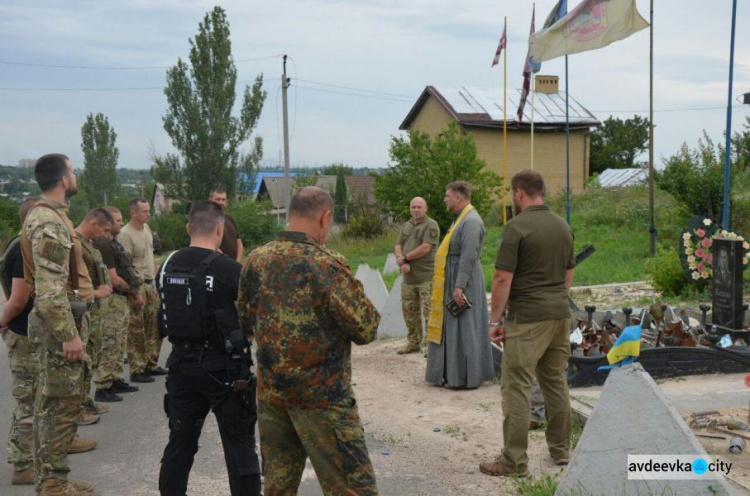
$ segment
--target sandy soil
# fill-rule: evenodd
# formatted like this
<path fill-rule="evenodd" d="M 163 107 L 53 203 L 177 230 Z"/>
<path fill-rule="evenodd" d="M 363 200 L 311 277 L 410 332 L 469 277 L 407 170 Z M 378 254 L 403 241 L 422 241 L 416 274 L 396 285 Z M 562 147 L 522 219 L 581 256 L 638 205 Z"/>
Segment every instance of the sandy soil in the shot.
<path fill-rule="evenodd" d="M 436 482 L 444 494 L 459 495 L 509 495 L 518 493 L 514 482 L 506 478 L 490 477 L 481 473 L 478 468 L 480 462 L 493 460 L 502 447 L 502 416 L 499 385 L 488 382 L 474 391 L 452 391 L 424 383 L 425 361 L 423 354 L 397 355 L 396 350 L 405 344 L 405 339 L 379 341 L 353 350 L 353 381 L 362 419 L 366 432 L 382 444 L 381 450 L 371 452 L 372 462 L 379 473 L 395 471 L 423 476 Z M 555 466 L 547 450 L 542 431 L 530 432 L 529 467 L 532 476 L 561 475 L 561 467 Z M 403 494 L 418 494 L 405 488 Z"/>
<path fill-rule="evenodd" d="M 698 435 L 722 436 L 726 439 L 714 439 L 697 436 L 698 440 L 712 459 L 720 459 L 727 463 L 733 463 L 728 478 L 747 489 L 750 494 L 750 451 L 750 440 L 746 441 L 747 447 L 742 454 L 730 454 L 728 449 L 732 435 L 722 432 L 713 432 L 699 428 L 694 428 L 693 432 Z M 720 415 L 714 415 L 706 418 L 717 419 L 719 424 L 725 423 L 731 416 L 748 423 L 748 408 L 719 408 Z M 680 412 L 689 426 L 692 412 Z M 750 435 L 750 432 L 742 432 L 746 435 Z"/>

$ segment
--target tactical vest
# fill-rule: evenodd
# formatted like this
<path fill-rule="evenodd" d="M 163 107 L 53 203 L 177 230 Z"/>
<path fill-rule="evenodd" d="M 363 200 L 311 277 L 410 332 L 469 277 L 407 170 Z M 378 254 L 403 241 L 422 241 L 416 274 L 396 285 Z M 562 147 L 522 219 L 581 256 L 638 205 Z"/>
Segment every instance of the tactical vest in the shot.
<path fill-rule="evenodd" d="M 123 247 L 116 239 L 111 239 L 112 242 L 115 248 L 115 268 L 117 275 L 123 279 L 130 287 L 134 289 L 140 287 L 143 283 L 143 278 L 139 276 L 133 264 L 132 259 L 125 251 Z"/>
<path fill-rule="evenodd" d="M 214 316 L 207 311 L 207 276 L 210 265 L 222 254 L 214 251 L 198 265 L 177 265 L 172 258 L 177 252 L 173 252 L 166 261 L 159 276 L 159 286 L 161 302 L 158 312 L 158 322 L 161 335 L 182 340 L 198 341 L 211 339 L 216 332 L 216 322 Z"/>

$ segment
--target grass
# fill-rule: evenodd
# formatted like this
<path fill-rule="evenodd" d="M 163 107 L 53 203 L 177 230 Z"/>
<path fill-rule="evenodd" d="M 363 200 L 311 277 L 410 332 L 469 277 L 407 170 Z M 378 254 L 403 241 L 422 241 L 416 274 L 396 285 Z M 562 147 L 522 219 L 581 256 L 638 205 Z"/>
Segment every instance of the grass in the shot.
<path fill-rule="evenodd" d="M 578 443 L 583 432 L 584 427 L 577 415 L 573 415 L 572 419 L 571 450 L 575 449 Z"/>
<path fill-rule="evenodd" d="M 546 476 L 538 478 L 531 476 L 524 478 L 519 478 L 517 477 L 512 479 L 516 486 L 517 494 L 524 496 L 554 496 L 559 482 L 547 474 Z"/>
<path fill-rule="evenodd" d="M 459 435 L 461 434 L 461 430 L 460 426 L 456 425 L 449 425 L 444 428 L 443 431 L 445 434 L 453 436 Z"/>

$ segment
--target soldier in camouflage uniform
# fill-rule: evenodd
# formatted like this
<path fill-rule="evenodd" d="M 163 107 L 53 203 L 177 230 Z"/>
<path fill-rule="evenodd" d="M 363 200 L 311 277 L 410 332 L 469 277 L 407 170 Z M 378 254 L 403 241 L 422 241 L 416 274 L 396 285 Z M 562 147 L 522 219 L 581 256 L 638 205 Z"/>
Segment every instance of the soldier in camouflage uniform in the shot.
<path fill-rule="evenodd" d="M 5 273 L 0 276 L 5 278 L 6 287 L 10 289 L 10 293 L 6 294 L 7 302 L 3 308 L 0 320 L 0 330 L 8 350 L 8 358 L 13 380 L 13 396 L 16 401 L 16 406 L 13 412 L 7 447 L 8 462 L 13 464 L 12 484 L 33 484 L 33 407 L 36 388 L 38 368 L 36 354 L 29 344 L 27 333 L 28 316 L 33 306 L 33 300 L 30 289 L 25 281 L 23 271 L 23 261 L 19 243 L 12 243 L 5 251 Z M 22 224 L 28 212 L 39 198 L 35 197 L 26 199 L 19 210 Z"/>
<path fill-rule="evenodd" d="M 429 319 L 431 300 L 431 295 L 435 256 L 439 242 L 440 230 L 437 222 L 427 216 L 427 206 L 425 200 L 420 197 L 416 197 L 410 201 L 410 211 L 412 218 L 402 226 L 395 248 L 396 259 L 403 275 L 402 286 L 402 310 L 407 329 L 408 343 L 397 352 L 401 354 L 421 352 L 423 323 Z"/>
<path fill-rule="evenodd" d="M 133 198 L 129 204 L 131 218 L 129 223 L 123 227 L 117 238 L 124 248 L 126 253 L 131 256 L 133 263 L 144 281 L 137 295 L 130 299 L 131 314 L 127 342 L 131 382 L 149 383 L 154 381 L 153 375 L 166 375 L 167 371 L 157 365 L 162 344 L 157 326 L 156 317 L 158 306 L 158 298 L 153 283 L 156 270 L 153 252 L 153 233 L 146 223 L 150 217 L 150 205 L 143 198 Z"/>
<path fill-rule="evenodd" d="M 86 308 L 79 299 L 93 298 L 93 288 L 82 259 L 81 250 L 68 215 L 67 199 L 78 191 L 72 165 L 66 156 L 58 154 L 42 156 L 35 165 L 35 176 L 44 196 L 29 213 L 23 227 L 21 240 L 25 277 L 35 293 L 34 306 L 29 316 L 28 333 L 30 342 L 37 348 L 39 367 L 39 380 L 35 403 L 34 431 L 35 469 L 37 493 L 43 495 L 95 495 L 89 483 L 67 481 L 69 469 L 67 454 L 77 429 L 75 420 L 81 410 L 83 361 L 85 352 L 80 333 L 73 313 Z"/>
<path fill-rule="evenodd" d="M 111 206 L 104 209 L 113 217 L 113 224 L 110 232 L 94 240 L 94 246 L 101 253 L 102 259 L 107 269 L 114 292 L 107 300 L 102 310 L 101 323 L 102 344 L 99 365 L 94 373 L 94 381 L 96 388 L 95 401 L 119 401 L 119 393 L 137 392 L 139 388 L 123 381 L 123 357 L 125 350 L 125 342 L 130 316 L 128 297 L 137 293 L 143 281 L 136 273 L 131 261 L 114 237 L 118 235 L 123 225 L 122 213 L 116 208 Z"/>
<path fill-rule="evenodd" d="M 239 308 L 242 329 L 257 338 L 258 382 L 258 413 L 265 492 L 267 496 L 295 494 L 299 485 L 307 456 L 309 457 L 325 495 L 377 495 L 374 471 L 370 461 L 351 383 L 351 342 L 362 346 L 375 340 L 380 315 L 365 294 L 361 283 L 355 278 L 343 256 L 324 247 L 333 219 L 333 203 L 329 194 L 317 187 L 305 187 L 295 194 L 290 204 L 288 231 L 280 232 L 279 239 L 252 251 L 244 268 L 240 282 Z"/>
<path fill-rule="evenodd" d="M 94 246 L 92 240 L 101 237 L 111 230 L 113 219 L 107 211 L 101 208 L 89 211 L 82 223 L 76 229 L 77 235 L 82 245 L 83 251 L 83 258 L 92 280 L 94 291 L 95 300 L 89 315 L 91 332 L 86 348 L 90 361 L 86 362 L 84 369 L 84 397 L 83 407 L 89 413 L 97 414 L 105 409 L 99 410 L 90 395 L 91 385 L 94 375 L 100 364 L 103 334 L 101 328 L 101 318 L 104 306 L 108 304 L 112 289 L 111 283 L 107 269 L 103 262 L 100 252 Z"/>

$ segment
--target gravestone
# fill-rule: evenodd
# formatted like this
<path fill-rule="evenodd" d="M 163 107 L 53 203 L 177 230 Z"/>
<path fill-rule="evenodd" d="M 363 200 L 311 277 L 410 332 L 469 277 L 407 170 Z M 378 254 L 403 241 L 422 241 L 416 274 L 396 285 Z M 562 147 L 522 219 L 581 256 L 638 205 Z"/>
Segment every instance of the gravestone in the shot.
<path fill-rule="evenodd" d="M 400 269 L 397 262 L 396 257 L 394 253 L 389 253 L 386 260 L 384 269 L 382 274 L 387 274 L 392 273 L 399 272 Z"/>
<path fill-rule="evenodd" d="M 380 271 L 367 267 L 360 272 L 360 268 L 356 273 L 360 274 L 357 278 L 362 281 L 365 293 L 376 308 L 381 312 L 388 297 L 388 291 L 381 274 Z"/>
<path fill-rule="evenodd" d="M 691 461 L 701 458 L 708 462 L 716 461 L 715 454 L 709 457 L 681 416 L 639 362 L 611 370 L 605 383 L 598 402 L 586 424 L 577 446 L 556 490 L 555 496 L 581 495 L 696 495 L 701 494 L 725 495 L 736 494 L 723 476 L 688 480 L 681 479 L 642 480 L 628 479 L 628 455 L 679 455 L 683 461 Z"/>
<path fill-rule="evenodd" d="M 390 293 L 381 312 L 381 320 L 377 331 L 378 337 L 391 337 L 389 338 L 405 337 L 407 333 L 406 325 L 403 316 L 401 296 L 402 296 L 401 287 L 403 275 L 399 275 L 393 285 Z"/>
<path fill-rule="evenodd" d="M 712 251 L 713 255 L 712 300 L 712 324 L 723 330 L 739 330 L 743 328 L 744 314 L 742 296 L 743 298 L 743 282 L 742 278 L 743 266 L 742 260 L 744 253 L 742 241 L 718 238 L 713 240 Z"/>

